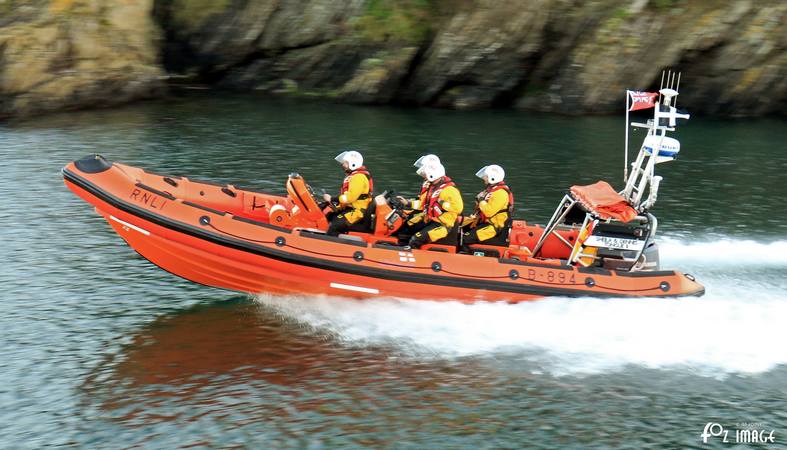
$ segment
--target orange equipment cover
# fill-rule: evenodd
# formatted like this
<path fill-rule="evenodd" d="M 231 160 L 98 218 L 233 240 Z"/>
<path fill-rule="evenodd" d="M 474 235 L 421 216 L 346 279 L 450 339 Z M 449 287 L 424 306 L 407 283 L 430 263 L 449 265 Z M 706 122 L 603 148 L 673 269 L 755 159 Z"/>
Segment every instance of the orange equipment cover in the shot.
<path fill-rule="evenodd" d="M 580 202 L 588 209 L 595 213 L 600 219 L 614 219 L 624 222 L 628 222 L 637 216 L 637 213 L 622 196 L 615 191 L 606 181 L 599 181 L 593 185 L 579 186 L 572 186 L 570 190 L 573 197 Z"/>

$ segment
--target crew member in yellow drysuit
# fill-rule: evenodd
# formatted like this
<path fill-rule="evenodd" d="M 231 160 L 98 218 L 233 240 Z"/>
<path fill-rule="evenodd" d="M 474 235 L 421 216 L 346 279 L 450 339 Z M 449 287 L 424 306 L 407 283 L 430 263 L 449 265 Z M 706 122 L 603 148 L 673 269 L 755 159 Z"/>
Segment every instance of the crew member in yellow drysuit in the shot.
<path fill-rule="evenodd" d="M 498 165 L 491 165 L 481 168 L 475 175 L 482 179 L 487 187 L 476 196 L 476 208 L 473 214 L 467 218 L 463 226 L 462 240 L 463 250 L 468 251 L 467 246 L 476 243 L 482 243 L 494 245 L 506 245 L 511 225 L 514 199 L 510 188 L 504 183 L 505 173 L 502 167 Z"/>
<path fill-rule="evenodd" d="M 428 180 L 424 179 L 417 198 L 413 199 L 408 199 L 402 196 L 397 196 L 398 202 L 406 208 L 410 208 L 411 212 L 405 218 L 405 223 L 395 234 L 409 237 L 422 226 L 424 217 L 422 213 L 431 189 L 431 184 Z M 414 162 L 413 166 L 419 169 L 426 164 L 440 164 L 440 158 L 433 154 L 428 154 L 420 157 Z M 446 177 L 449 182 L 450 178 Z"/>
<path fill-rule="evenodd" d="M 373 181 L 370 174 L 363 164 L 363 157 L 358 151 L 344 151 L 335 158 L 342 166 L 346 175 L 338 199 L 337 211 L 329 217 L 330 223 L 327 234 L 333 236 L 352 231 L 369 231 L 364 218 L 372 200 L 373 186 Z M 332 201 L 330 194 L 324 194 L 323 199 L 328 202 Z"/>
<path fill-rule="evenodd" d="M 408 245 L 413 248 L 418 248 L 427 243 L 434 243 L 455 244 L 457 219 L 463 210 L 463 201 L 459 191 L 451 179 L 446 176 L 444 167 L 438 163 L 425 164 L 416 172 L 429 182 L 429 188 L 425 197 L 423 211 L 416 214 L 408 220 L 408 224 L 415 233 L 410 239 Z"/>
<path fill-rule="evenodd" d="M 413 211 L 413 215 L 423 211 L 425 203 L 431 184 L 428 180 L 424 180 L 417 198 L 412 200 L 406 198 L 398 195 L 397 198 L 401 204 L 412 209 Z M 440 161 L 439 157 L 433 154 L 427 154 L 420 157 L 414 162 L 413 166 L 419 169 L 426 164 L 440 164 Z"/>

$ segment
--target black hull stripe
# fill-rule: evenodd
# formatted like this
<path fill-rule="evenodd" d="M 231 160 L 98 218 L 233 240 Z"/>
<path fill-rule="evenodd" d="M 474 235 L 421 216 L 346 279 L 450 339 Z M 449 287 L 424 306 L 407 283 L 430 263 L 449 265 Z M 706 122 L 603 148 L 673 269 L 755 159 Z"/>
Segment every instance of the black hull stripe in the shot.
<path fill-rule="evenodd" d="M 430 275 L 426 274 L 408 273 L 342 263 L 285 252 L 277 249 L 253 244 L 246 241 L 226 237 L 158 215 L 118 199 L 70 171 L 62 169 L 65 178 L 96 197 L 121 210 L 163 227 L 219 245 L 289 263 L 355 275 L 403 282 L 418 283 L 466 289 L 485 290 L 518 294 L 541 296 L 596 297 L 620 297 L 621 294 L 557 288 L 550 288 L 528 285 L 517 285 L 507 282 L 492 281 Z"/>
<path fill-rule="evenodd" d="M 225 216 L 226 212 L 221 211 L 205 206 L 186 200 L 183 200 L 182 203 L 188 206 L 189 206 L 220 216 Z"/>
<path fill-rule="evenodd" d="M 169 200 L 175 200 L 174 196 L 168 192 L 161 191 L 152 187 L 151 187 L 139 182 L 135 184 L 138 187 L 165 198 Z"/>
<path fill-rule="evenodd" d="M 646 276 L 654 277 L 658 277 L 671 276 L 675 275 L 675 271 L 668 270 L 666 271 L 662 271 L 640 272 L 631 272 L 621 271 L 617 272 L 617 276 L 630 277 L 648 277 Z"/>
<path fill-rule="evenodd" d="M 575 271 L 574 269 L 565 265 L 543 264 L 531 263 L 514 259 L 498 258 L 498 262 L 505 264 L 534 267 L 551 270 Z"/>
<path fill-rule="evenodd" d="M 286 228 L 280 227 L 255 220 L 239 216 L 232 216 L 233 220 L 235 220 L 249 224 L 277 231 L 283 233 L 291 234 L 292 230 Z"/>

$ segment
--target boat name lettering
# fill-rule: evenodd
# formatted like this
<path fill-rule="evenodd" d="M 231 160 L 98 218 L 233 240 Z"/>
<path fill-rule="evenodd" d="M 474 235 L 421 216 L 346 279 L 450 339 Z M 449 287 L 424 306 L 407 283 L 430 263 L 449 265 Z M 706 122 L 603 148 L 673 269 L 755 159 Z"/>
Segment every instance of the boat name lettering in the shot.
<path fill-rule="evenodd" d="M 566 273 L 566 271 L 557 271 L 549 270 L 538 272 L 534 269 L 527 269 L 527 277 L 529 280 L 540 281 L 545 281 L 550 283 L 569 284 L 575 284 L 575 273 Z"/>
<path fill-rule="evenodd" d="M 638 251 L 644 248 L 645 242 L 646 241 L 633 239 L 620 238 L 605 236 L 590 236 L 585 243 L 586 246 L 595 247 L 609 248 L 623 250 L 634 250 Z"/>
<path fill-rule="evenodd" d="M 149 206 L 154 209 L 163 210 L 167 202 L 155 194 L 148 192 L 143 192 L 140 188 L 135 188 L 130 195 L 130 199 L 134 200 L 145 205 Z"/>

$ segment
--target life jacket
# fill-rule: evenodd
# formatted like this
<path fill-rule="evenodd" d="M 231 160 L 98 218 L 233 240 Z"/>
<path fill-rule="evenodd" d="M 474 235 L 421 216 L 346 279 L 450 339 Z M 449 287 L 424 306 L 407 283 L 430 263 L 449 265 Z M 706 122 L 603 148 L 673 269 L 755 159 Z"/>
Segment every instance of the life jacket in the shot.
<path fill-rule="evenodd" d="M 427 207 L 425 210 L 427 218 L 434 220 L 441 216 L 444 212 L 440 204 L 439 198 L 442 190 L 448 187 L 455 186 L 455 183 L 447 176 L 442 178 L 442 182 L 438 185 L 432 185 L 429 190 L 427 199 L 428 203 Z"/>
<path fill-rule="evenodd" d="M 420 191 L 416 199 L 418 201 L 418 205 L 417 209 L 414 204 L 414 209 L 420 210 L 424 210 L 429 201 L 429 197 L 431 189 L 431 183 L 428 181 L 424 181 L 421 186 Z"/>
<path fill-rule="evenodd" d="M 489 217 L 488 217 L 479 209 L 477 210 L 477 214 L 482 223 L 492 224 L 491 219 L 496 216 L 502 213 L 507 213 L 508 217 L 506 221 L 507 226 L 512 221 L 512 217 L 514 201 L 513 195 L 509 187 L 502 181 L 493 185 L 487 186 L 483 192 L 485 200 L 490 195 L 499 190 L 505 190 L 508 195 L 508 206 L 506 210 L 501 210 Z"/>
<path fill-rule="evenodd" d="M 369 186 L 369 192 L 365 194 L 360 195 L 358 199 L 363 200 L 367 199 L 371 197 L 373 192 L 373 180 L 369 172 L 364 165 L 350 172 L 344 179 L 341 189 L 340 195 L 344 194 L 349 188 L 350 179 L 356 174 L 362 174 L 366 176 L 368 180 Z"/>
<path fill-rule="evenodd" d="M 422 184 L 421 189 L 419 193 L 419 197 L 423 195 L 429 191 L 431 187 L 431 183 L 427 181 L 424 181 Z"/>

